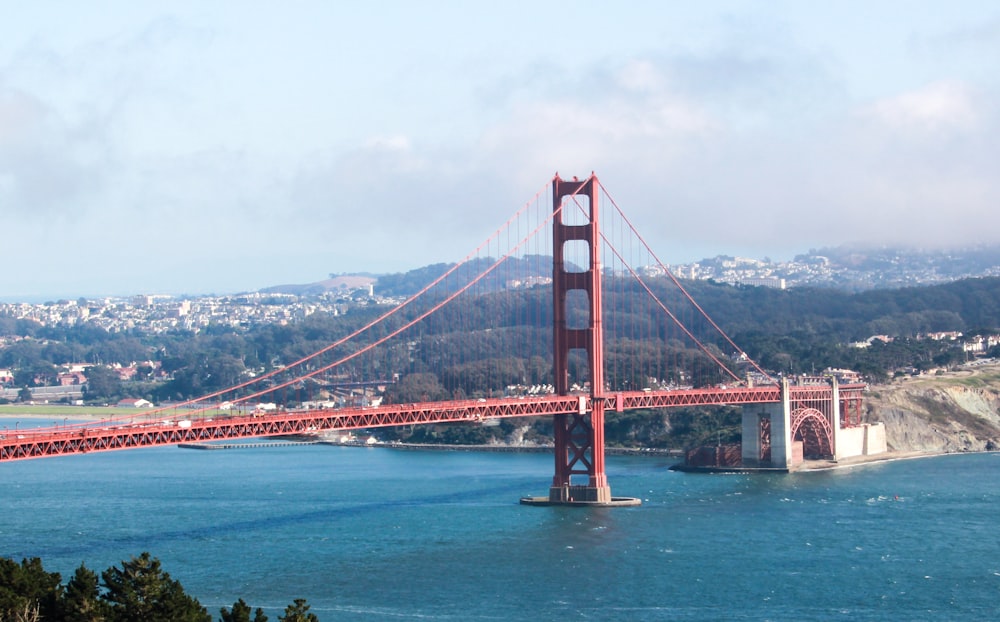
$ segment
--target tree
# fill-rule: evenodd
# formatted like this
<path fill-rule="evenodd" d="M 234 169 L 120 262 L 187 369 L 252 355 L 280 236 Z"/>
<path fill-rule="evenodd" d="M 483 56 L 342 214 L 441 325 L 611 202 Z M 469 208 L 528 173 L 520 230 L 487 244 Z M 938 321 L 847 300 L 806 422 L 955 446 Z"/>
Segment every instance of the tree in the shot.
<path fill-rule="evenodd" d="M 309 612 L 310 607 L 307 603 L 305 599 L 295 599 L 293 603 L 285 608 L 284 615 L 278 618 L 279 622 L 319 622 L 318 617 L 314 614 Z"/>
<path fill-rule="evenodd" d="M 0 558 L 0 620 L 45 620 L 58 618 L 58 606 L 62 588 L 60 584 L 61 576 L 57 573 L 49 573 L 44 570 L 40 558 L 25 559 L 19 564 L 8 558 Z"/>
<path fill-rule="evenodd" d="M 63 594 L 61 603 L 65 622 L 101 622 L 107 618 L 107 607 L 100 597 L 98 574 L 81 564 L 67 584 Z"/>
<path fill-rule="evenodd" d="M 260 608 L 256 609 L 253 618 L 251 618 L 251 607 L 244 602 L 243 599 L 239 599 L 233 606 L 231 611 L 224 607 L 221 610 L 221 622 L 267 622 L 268 618 Z"/>
<path fill-rule="evenodd" d="M 401 378 L 390 390 L 390 398 L 393 403 L 400 403 L 443 400 L 449 398 L 449 393 L 441 384 L 437 376 L 432 373 L 412 373 Z"/>
<path fill-rule="evenodd" d="M 163 369 L 173 373 L 173 379 L 156 392 L 158 399 L 162 400 L 173 399 L 181 399 L 227 388 L 238 383 L 243 377 L 246 368 L 241 360 L 230 355 L 214 352 L 206 357 L 193 356 L 164 360 Z"/>
<path fill-rule="evenodd" d="M 153 374 L 155 370 L 154 367 L 148 364 L 141 364 L 137 366 L 136 371 L 135 380 L 150 380 L 153 378 Z"/>
<path fill-rule="evenodd" d="M 26 386 L 18 391 L 18 400 L 22 402 L 30 402 L 33 398 L 31 390 Z"/>
<path fill-rule="evenodd" d="M 145 552 L 122 563 L 121 567 L 111 567 L 101 574 L 106 593 L 105 598 L 109 604 L 108 622 L 212 622 L 211 617 L 198 600 L 186 594 L 180 583 L 170 578 L 169 574 L 161 570 L 160 562 Z"/>
<path fill-rule="evenodd" d="M 117 373 L 112 368 L 102 365 L 96 365 L 87 369 L 86 373 L 87 381 L 85 395 L 86 399 L 106 399 L 118 397 L 121 391 L 121 380 Z"/>
<path fill-rule="evenodd" d="M 19 368 L 14 370 L 14 383 L 20 386 L 48 386 L 54 384 L 57 376 L 57 372 L 55 367 L 49 363 L 40 361 L 32 365 Z"/>

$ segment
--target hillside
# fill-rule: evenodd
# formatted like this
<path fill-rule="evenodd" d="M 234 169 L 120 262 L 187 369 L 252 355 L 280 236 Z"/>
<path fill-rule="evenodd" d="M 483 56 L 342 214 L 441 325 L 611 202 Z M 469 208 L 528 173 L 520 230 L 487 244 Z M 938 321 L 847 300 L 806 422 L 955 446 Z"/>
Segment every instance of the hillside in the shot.
<path fill-rule="evenodd" d="M 374 284 L 379 279 L 369 275 L 338 275 L 322 281 L 304 284 L 287 284 L 274 286 L 261 289 L 259 293 L 270 294 L 290 294 L 300 296 L 316 296 L 332 291 L 344 290 L 348 291 Z"/>
<path fill-rule="evenodd" d="M 866 421 L 884 421 L 890 450 L 900 452 L 950 452 L 996 450 L 1000 448 L 1000 363 L 973 368 L 968 368 L 940 375 L 897 380 L 890 384 L 874 385 L 865 398 Z"/>

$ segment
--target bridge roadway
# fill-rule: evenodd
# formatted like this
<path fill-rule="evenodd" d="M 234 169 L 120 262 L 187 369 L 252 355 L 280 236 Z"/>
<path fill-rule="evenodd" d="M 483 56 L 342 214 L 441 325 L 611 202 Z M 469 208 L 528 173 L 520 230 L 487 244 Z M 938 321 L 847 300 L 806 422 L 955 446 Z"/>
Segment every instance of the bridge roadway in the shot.
<path fill-rule="evenodd" d="M 514 397 L 332 409 L 291 410 L 257 415 L 231 414 L 224 411 L 197 411 L 197 417 L 181 411 L 157 411 L 145 419 L 133 416 L 75 425 L 24 429 L 0 433 L 0 462 L 36 458 L 179 444 L 298 434 L 336 430 L 352 430 L 403 425 L 482 421 L 486 419 L 580 413 L 589 412 L 591 399 L 588 395 Z M 621 411 L 635 409 L 714 405 L 734 405 L 781 402 L 781 389 L 777 385 L 751 388 L 737 387 L 611 393 L 603 398 L 607 410 Z M 811 402 L 832 400 L 832 391 L 829 385 L 790 386 L 790 399 Z M 856 393 L 858 400 L 863 385 L 846 385 L 840 387 L 841 395 Z"/>

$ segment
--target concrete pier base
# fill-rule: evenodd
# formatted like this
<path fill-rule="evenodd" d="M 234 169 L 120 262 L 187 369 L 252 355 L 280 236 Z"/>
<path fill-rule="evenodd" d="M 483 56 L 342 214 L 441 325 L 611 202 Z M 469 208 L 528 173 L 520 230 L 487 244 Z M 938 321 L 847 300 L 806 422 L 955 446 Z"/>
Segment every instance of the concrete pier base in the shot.
<path fill-rule="evenodd" d="M 599 503 L 610 501 L 611 497 L 610 486 L 571 485 L 566 486 L 554 486 L 550 487 L 549 499 L 554 502 L 558 502 L 562 503 L 575 501 Z"/>
<path fill-rule="evenodd" d="M 611 497 L 610 486 L 554 486 L 550 488 L 550 493 L 548 497 L 527 497 L 521 498 L 520 503 L 524 505 L 547 506 L 563 505 L 568 506 L 597 506 L 601 507 L 608 506 L 636 506 L 641 504 L 641 499 L 626 497 Z"/>
<path fill-rule="evenodd" d="M 641 505 L 641 500 L 637 498 L 625 497 L 613 497 L 606 501 L 580 501 L 576 500 L 562 501 L 558 500 L 554 501 L 547 497 L 523 497 L 519 500 L 522 505 L 543 506 L 563 506 L 586 507 L 618 507 L 637 506 Z"/>
<path fill-rule="evenodd" d="M 742 423 L 742 466 L 753 468 L 773 468 L 786 470 L 792 466 L 794 449 L 790 431 L 790 419 L 791 411 L 788 380 L 783 378 L 781 388 L 782 401 L 777 403 L 754 404 L 743 406 Z M 766 420 L 769 425 L 769 446 L 765 448 L 761 446 L 762 420 Z"/>

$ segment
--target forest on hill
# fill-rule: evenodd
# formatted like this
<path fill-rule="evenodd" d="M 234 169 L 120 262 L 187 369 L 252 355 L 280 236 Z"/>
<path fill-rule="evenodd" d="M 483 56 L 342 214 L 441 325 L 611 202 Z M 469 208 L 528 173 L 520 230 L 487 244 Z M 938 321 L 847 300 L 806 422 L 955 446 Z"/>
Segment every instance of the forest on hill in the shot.
<path fill-rule="evenodd" d="M 693 283 L 689 289 L 702 306 L 750 356 L 770 370 L 794 374 L 827 367 L 854 368 L 876 382 L 885 380 L 897 370 L 905 368 L 924 370 L 964 361 L 966 354 L 958 343 L 920 338 L 933 333 L 958 332 L 967 337 L 997 333 L 1000 328 L 1000 278 L 962 279 L 948 284 L 847 294 L 826 288 L 798 288 L 786 290 L 763 288 L 736 288 L 708 283 Z M 889 337 L 892 341 L 872 341 L 869 348 L 856 348 L 852 344 L 878 335 Z"/>

